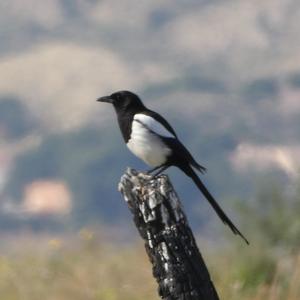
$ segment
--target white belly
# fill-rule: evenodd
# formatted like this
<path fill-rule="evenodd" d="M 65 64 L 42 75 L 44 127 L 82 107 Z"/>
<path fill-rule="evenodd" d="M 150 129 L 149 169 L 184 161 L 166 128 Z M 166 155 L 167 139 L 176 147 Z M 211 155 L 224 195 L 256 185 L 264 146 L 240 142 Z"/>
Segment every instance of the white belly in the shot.
<path fill-rule="evenodd" d="M 166 162 L 168 154 L 172 151 L 167 147 L 161 139 L 150 131 L 142 124 L 136 121 L 133 121 L 132 126 L 131 137 L 127 144 L 128 148 L 138 157 L 149 165 L 153 167 L 159 166 Z"/>

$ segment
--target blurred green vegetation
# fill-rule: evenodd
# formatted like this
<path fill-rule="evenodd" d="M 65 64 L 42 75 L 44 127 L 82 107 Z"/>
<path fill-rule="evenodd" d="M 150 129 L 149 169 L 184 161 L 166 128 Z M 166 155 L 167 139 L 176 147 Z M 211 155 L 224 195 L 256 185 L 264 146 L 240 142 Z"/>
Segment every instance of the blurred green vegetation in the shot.
<path fill-rule="evenodd" d="M 151 279 L 151 271 L 140 247 L 134 246 L 125 246 L 119 247 L 96 237 L 86 229 L 79 232 L 79 236 L 71 239 L 64 237 L 34 240 L 31 236 L 27 241 L 23 239 L 22 251 L 14 251 L 14 255 L 0 255 L 0 289 L 1 299 L 12 300 L 22 299 L 26 300 L 53 299 L 57 300 L 68 299 L 103 299 L 107 300 L 114 299 L 155 299 L 155 284 Z"/>
<path fill-rule="evenodd" d="M 271 177 L 262 178 L 257 188 L 257 195 L 252 201 L 244 202 L 240 201 L 236 204 L 245 224 L 251 224 L 251 230 L 254 234 L 255 241 L 260 243 L 260 245 L 267 245 L 273 249 L 278 249 L 281 251 L 297 251 L 300 247 L 300 242 L 299 238 L 300 234 L 300 220 L 298 216 L 300 215 L 300 185 L 296 183 L 286 184 L 273 176 Z"/>
<path fill-rule="evenodd" d="M 235 204 L 240 214 L 243 231 L 250 241 L 250 246 L 246 247 L 237 241 L 223 252 L 221 259 L 217 250 L 215 253 L 218 258 L 214 262 L 214 267 L 217 272 L 216 276 L 222 281 L 222 272 L 218 272 L 219 263 L 225 258 L 227 262 L 230 260 L 232 265 L 228 270 L 227 284 L 234 284 L 237 290 L 243 292 L 243 299 L 273 299 L 299 299 L 300 295 L 300 243 L 299 239 L 300 233 L 300 223 L 299 219 L 300 211 L 300 190 L 296 188 L 296 184 L 287 187 L 284 183 L 271 176 L 270 177 L 261 179 L 257 189 L 257 196 L 251 201 L 245 202 L 239 201 Z M 238 297 L 229 295 L 223 299 L 238 299 Z"/>

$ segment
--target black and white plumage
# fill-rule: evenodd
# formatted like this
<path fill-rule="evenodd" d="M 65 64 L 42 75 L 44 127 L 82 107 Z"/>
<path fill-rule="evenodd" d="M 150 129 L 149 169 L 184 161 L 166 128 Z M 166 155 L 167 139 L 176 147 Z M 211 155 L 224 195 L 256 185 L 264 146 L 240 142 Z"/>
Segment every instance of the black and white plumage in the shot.
<path fill-rule="evenodd" d="M 99 98 L 97 101 L 110 103 L 114 106 L 117 116 L 120 129 L 127 146 L 133 153 L 147 164 L 153 168 L 148 173 L 156 171 L 155 176 L 159 174 L 170 166 L 175 166 L 182 170 L 185 174 L 191 178 L 212 206 L 218 215 L 225 224 L 229 226 L 234 233 L 240 235 L 248 245 L 248 241 L 227 216 L 207 189 L 196 173 L 194 169 L 204 173 L 206 169 L 197 163 L 185 146 L 180 142 L 174 130 L 168 122 L 161 116 L 157 113 L 146 108 L 138 96 L 131 92 L 127 91 L 120 91 L 107 96 Z"/>

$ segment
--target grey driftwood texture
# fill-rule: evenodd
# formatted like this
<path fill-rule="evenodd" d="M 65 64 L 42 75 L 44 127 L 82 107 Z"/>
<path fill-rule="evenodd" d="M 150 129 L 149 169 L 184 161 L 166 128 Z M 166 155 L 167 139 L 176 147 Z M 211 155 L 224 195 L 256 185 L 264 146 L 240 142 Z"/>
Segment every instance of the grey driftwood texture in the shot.
<path fill-rule="evenodd" d="M 133 216 L 134 222 L 142 238 L 144 239 L 146 251 L 153 266 L 153 275 L 159 284 L 158 293 L 162 299 L 171 300 L 220 300 L 215 289 L 203 259 L 198 249 L 192 232 L 189 226 L 178 197 L 171 184 L 167 176 L 163 175 L 154 178 L 143 173 L 139 173 L 132 169 L 128 169 L 121 179 L 119 186 L 119 190 L 123 195 Z"/>

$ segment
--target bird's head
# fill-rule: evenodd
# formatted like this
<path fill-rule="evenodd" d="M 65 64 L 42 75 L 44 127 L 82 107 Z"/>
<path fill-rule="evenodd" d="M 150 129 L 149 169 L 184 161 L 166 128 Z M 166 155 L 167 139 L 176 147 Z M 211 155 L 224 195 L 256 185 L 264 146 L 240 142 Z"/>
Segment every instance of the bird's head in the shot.
<path fill-rule="evenodd" d="M 116 111 L 137 110 L 145 107 L 139 97 L 135 94 L 129 91 L 119 91 L 114 93 L 109 96 L 106 96 L 98 98 L 97 101 L 102 102 L 110 103 L 115 107 Z"/>

